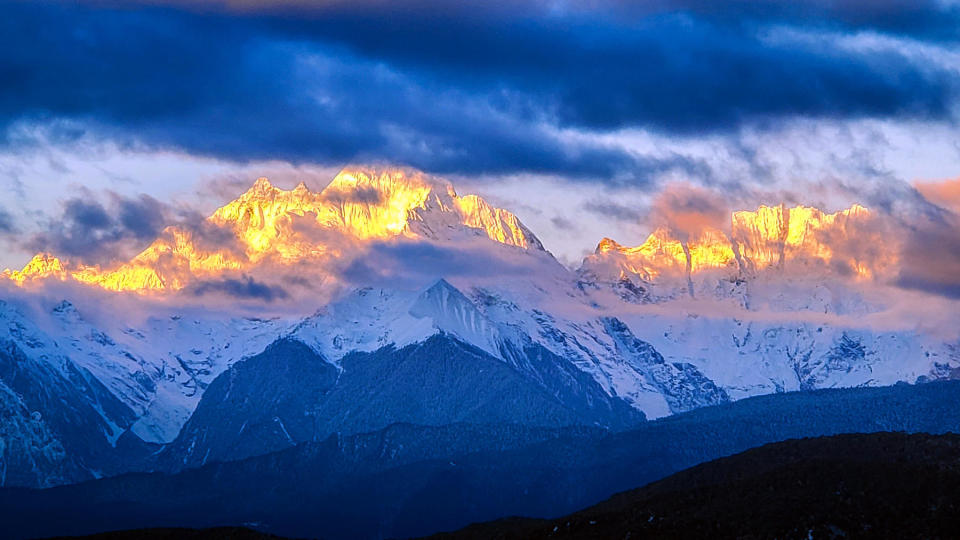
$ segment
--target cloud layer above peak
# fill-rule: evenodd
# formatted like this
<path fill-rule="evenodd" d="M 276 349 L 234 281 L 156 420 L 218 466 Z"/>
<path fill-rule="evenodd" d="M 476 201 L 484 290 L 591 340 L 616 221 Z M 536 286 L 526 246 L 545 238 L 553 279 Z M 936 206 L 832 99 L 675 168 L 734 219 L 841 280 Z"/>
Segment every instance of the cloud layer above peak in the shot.
<path fill-rule="evenodd" d="M 647 156 L 595 136 L 635 128 L 674 137 L 708 133 L 730 133 L 747 126 L 772 126 L 796 118 L 916 120 L 953 123 L 960 75 L 948 52 L 959 37 L 960 13 L 955 6 L 937 2 L 814 2 L 801 9 L 788 2 L 734 2 L 722 10 L 697 0 L 657 2 L 640 9 L 629 2 L 529 2 L 485 4 L 432 2 L 223 2 L 147 2 L 135 8 L 117 3 L 2 2 L 0 28 L 12 46 L 0 52 L 4 88 L 0 93 L 0 144 L 26 144 L 18 135 L 24 125 L 43 125 L 63 141 L 89 134 L 116 142 L 235 160 L 280 159 L 295 162 L 389 161 L 447 174 L 499 174 L 530 173 L 642 183 L 662 173 L 703 174 L 703 163 L 681 156 Z M 864 46 L 856 40 L 882 36 L 885 46 Z M 923 58 L 909 51 L 923 46 Z"/>
<path fill-rule="evenodd" d="M 936 209 L 957 211 L 952 185 L 933 186 L 928 181 L 960 175 L 960 53 L 960 4 L 944 0 L 748 1 L 663 0 L 655 2 L 531 0 L 508 2 L 239 0 L 181 0 L 26 2 L 0 0 L 0 29 L 10 45 L 0 52 L 0 187 L 11 195 L 0 203 L 0 240 L 23 253 L 0 257 L 0 266 L 19 266 L 40 248 L 105 260 L 142 248 L 162 225 L 195 221 L 192 210 L 157 202 L 187 199 L 203 188 L 201 215 L 231 199 L 255 177 L 290 170 L 290 187 L 312 169 L 335 170 L 349 161 L 408 165 L 443 176 L 516 212 L 560 259 L 573 266 L 606 235 L 633 246 L 663 222 L 680 229 L 726 221 L 730 211 L 784 202 L 836 210 L 857 202 L 885 214 L 924 220 L 950 233 L 953 222 L 936 221 Z M 205 295 L 258 290 L 240 276 L 234 285 L 210 284 Z M 112 160 L 87 157 L 99 151 L 123 158 Z"/>

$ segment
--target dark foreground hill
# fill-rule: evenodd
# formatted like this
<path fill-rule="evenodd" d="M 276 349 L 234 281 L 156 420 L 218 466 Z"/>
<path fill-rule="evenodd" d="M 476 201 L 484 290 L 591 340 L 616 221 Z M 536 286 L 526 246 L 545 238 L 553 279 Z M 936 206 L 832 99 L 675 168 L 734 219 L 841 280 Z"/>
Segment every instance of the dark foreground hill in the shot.
<path fill-rule="evenodd" d="M 352 538 L 409 537 L 459 529 L 469 524 L 514 515 L 545 517 L 561 516 L 595 504 L 616 493 L 654 482 L 689 467 L 773 442 L 846 433 L 896 431 L 934 433 L 960 432 L 960 380 L 926 385 L 820 391 L 765 396 L 699 410 L 648 423 L 635 430 L 613 434 L 599 429 L 560 429 L 513 426 L 450 425 L 445 427 L 395 426 L 374 434 L 334 438 L 236 462 L 216 463 L 174 474 L 133 474 L 44 490 L 0 489 L 0 518 L 6 538 L 35 537 L 151 527 L 205 527 L 248 525 L 269 533 L 299 537 Z"/>
<path fill-rule="evenodd" d="M 645 487 L 617 495 L 597 505 L 564 517 L 548 520 L 514 518 L 474 525 L 455 533 L 436 535 L 435 540 L 509 539 L 718 538 L 956 538 L 960 530 L 960 436 L 889 433 L 853 434 L 775 443 L 688 469 Z"/>
<path fill-rule="evenodd" d="M 283 540 L 283 537 L 272 535 L 241 527 L 221 527 L 206 529 L 161 528 L 151 529 L 138 529 L 101 533 L 80 537 L 67 537 L 51 538 L 47 540 L 63 540 L 81 538 L 88 540 Z"/>

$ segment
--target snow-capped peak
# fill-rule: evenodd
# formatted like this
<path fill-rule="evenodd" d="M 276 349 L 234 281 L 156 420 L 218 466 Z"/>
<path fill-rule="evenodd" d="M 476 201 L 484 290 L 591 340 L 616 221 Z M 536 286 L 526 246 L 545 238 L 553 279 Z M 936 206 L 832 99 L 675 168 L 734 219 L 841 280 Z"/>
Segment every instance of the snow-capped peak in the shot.
<path fill-rule="evenodd" d="M 494 355 L 498 354 L 496 342 L 497 337 L 495 327 L 477 307 L 463 293 L 442 278 L 420 295 L 410 308 L 409 313 L 416 318 L 431 320 L 436 329 L 456 336 L 465 342 L 470 343 Z"/>
<path fill-rule="evenodd" d="M 732 214 L 729 232 L 711 227 L 681 233 L 668 227 L 661 227 L 652 232 L 644 243 L 635 247 L 625 247 L 606 237 L 598 245 L 594 254 L 584 259 L 583 270 L 610 281 L 621 279 L 625 274 L 649 282 L 672 278 L 688 279 L 695 274 L 720 271 L 731 276 L 756 273 L 770 269 L 781 269 L 793 263 L 829 268 L 840 268 L 856 277 L 870 278 L 885 272 L 895 258 L 894 252 L 869 252 L 870 258 L 844 250 L 843 245 L 855 238 L 859 241 L 876 240 L 863 237 L 873 235 L 872 226 L 873 213 L 861 205 L 829 214 L 813 207 L 799 206 L 791 208 L 782 204 L 775 206 L 760 206 L 756 211 L 737 211 Z"/>
<path fill-rule="evenodd" d="M 112 290 L 144 292 L 176 291 L 199 279 L 213 279 L 225 273 L 251 273 L 262 265 L 300 265 L 320 272 L 330 258 L 339 258 L 352 249 L 370 242 L 402 238 L 432 241 L 455 241 L 460 238 L 482 236 L 500 244 L 526 249 L 543 250 L 541 243 L 512 213 L 492 206 L 476 195 L 459 196 L 449 182 L 412 169 L 353 167 L 342 170 L 322 191 L 314 192 L 302 183 L 290 191 L 272 185 L 267 178 L 259 178 L 248 191 L 215 211 L 199 229 L 169 226 L 149 247 L 132 259 L 109 267 L 69 265 L 52 255 L 40 254 L 21 271 L 7 271 L 3 276 L 19 284 L 36 278 L 55 277 L 74 280 Z"/>

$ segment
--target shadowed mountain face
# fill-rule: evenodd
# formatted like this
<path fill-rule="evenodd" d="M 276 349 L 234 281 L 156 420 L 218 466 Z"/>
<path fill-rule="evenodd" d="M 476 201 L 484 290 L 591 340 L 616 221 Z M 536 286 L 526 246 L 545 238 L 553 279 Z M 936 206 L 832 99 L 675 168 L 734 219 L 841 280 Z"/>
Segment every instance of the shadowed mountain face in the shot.
<path fill-rule="evenodd" d="M 586 510 L 553 520 L 509 519 L 471 526 L 455 533 L 435 535 L 436 540 L 572 538 L 833 538 L 856 537 L 887 538 L 952 538 L 960 528 L 960 435 L 879 433 L 875 434 L 853 434 L 776 443 L 694 467 L 640 489 L 622 493 Z"/>
<path fill-rule="evenodd" d="M 442 427 L 397 426 L 372 434 L 330 438 L 238 462 L 218 463 L 173 474 L 128 475 L 46 490 L 0 489 L 0 515 L 11 538 L 147 527 L 175 526 L 198 527 L 251 523 L 261 530 L 289 536 L 340 538 L 408 537 L 461 528 L 471 523 L 515 515 L 550 517 L 574 512 L 627 489 L 633 489 L 695 465 L 780 440 L 855 432 L 899 431 L 941 433 L 960 430 L 960 412 L 954 405 L 960 398 L 960 381 L 913 386 L 821 391 L 766 396 L 698 410 L 647 423 L 634 430 L 613 434 L 599 430 L 457 425 Z"/>
<path fill-rule="evenodd" d="M 55 363 L 35 360 L 16 344 L 0 342 L 0 485 L 36 484 L 41 486 L 51 485 L 73 480 L 93 478 L 102 473 L 116 473 L 126 465 L 114 452 L 117 439 L 134 420 L 134 413 L 121 402 L 90 373 L 67 359 Z"/>
<path fill-rule="evenodd" d="M 160 461 L 164 470 L 202 465 L 212 461 L 234 460 L 287 448 L 303 442 L 320 441 L 335 433 L 346 435 L 379 430 L 397 422 L 439 426 L 457 423 L 490 424 L 515 424 L 533 427 L 592 426 L 623 429 L 643 421 L 642 415 L 623 401 L 606 395 L 593 379 L 575 370 L 563 371 L 557 358 L 542 358 L 548 351 L 530 351 L 530 358 L 541 362 L 536 379 L 446 334 L 438 334 L 425 341 L 398 349 L 387 347 L 371 353 L 350 353 L 335 366 L 300 342 L 285 338 L 220 375 L 209 387 L 191 420 L 187 424 L 176 441 L 164 450 Z"/>

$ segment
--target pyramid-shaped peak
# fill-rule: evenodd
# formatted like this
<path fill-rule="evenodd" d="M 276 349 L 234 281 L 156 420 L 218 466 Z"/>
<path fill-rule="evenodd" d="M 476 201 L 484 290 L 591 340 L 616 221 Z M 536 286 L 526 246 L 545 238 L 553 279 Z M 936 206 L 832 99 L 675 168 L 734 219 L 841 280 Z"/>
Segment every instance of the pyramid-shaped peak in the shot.
<path fill-rule="evenodd" d="M 451 308 L 461 310 L 474 308 L 472 302 L 458 289 L 445 279 L 441 278 L 421 293 L 411 308 L 410 313 L 418 317 L 429 316 L 434 316 Z"/>
<path fill-rule="evenodd" d="M 474 303 L 459 290 L 444 279 L 441 278 L 421 294 L 410 308 L 409 314 L 419 319 L 430 319 L 434 327 L 463 341 L 496 355 L 497 349 L 497 329 L 477 307 Z"/>
<path fill-rule="evenodd" d="M 254 190 L 269 190 L 274 188 L 274 187 L 267 177 L 259 177 L 255 182 L 252 188 Z"/>
<path fill-rule="evenodd" d="M 456 287 L 451 284 L 444 278 L 440 278 L 423 292 L 427 295 L 440 293 L 444 292 L 462 295 L 462 293 Z"/>

